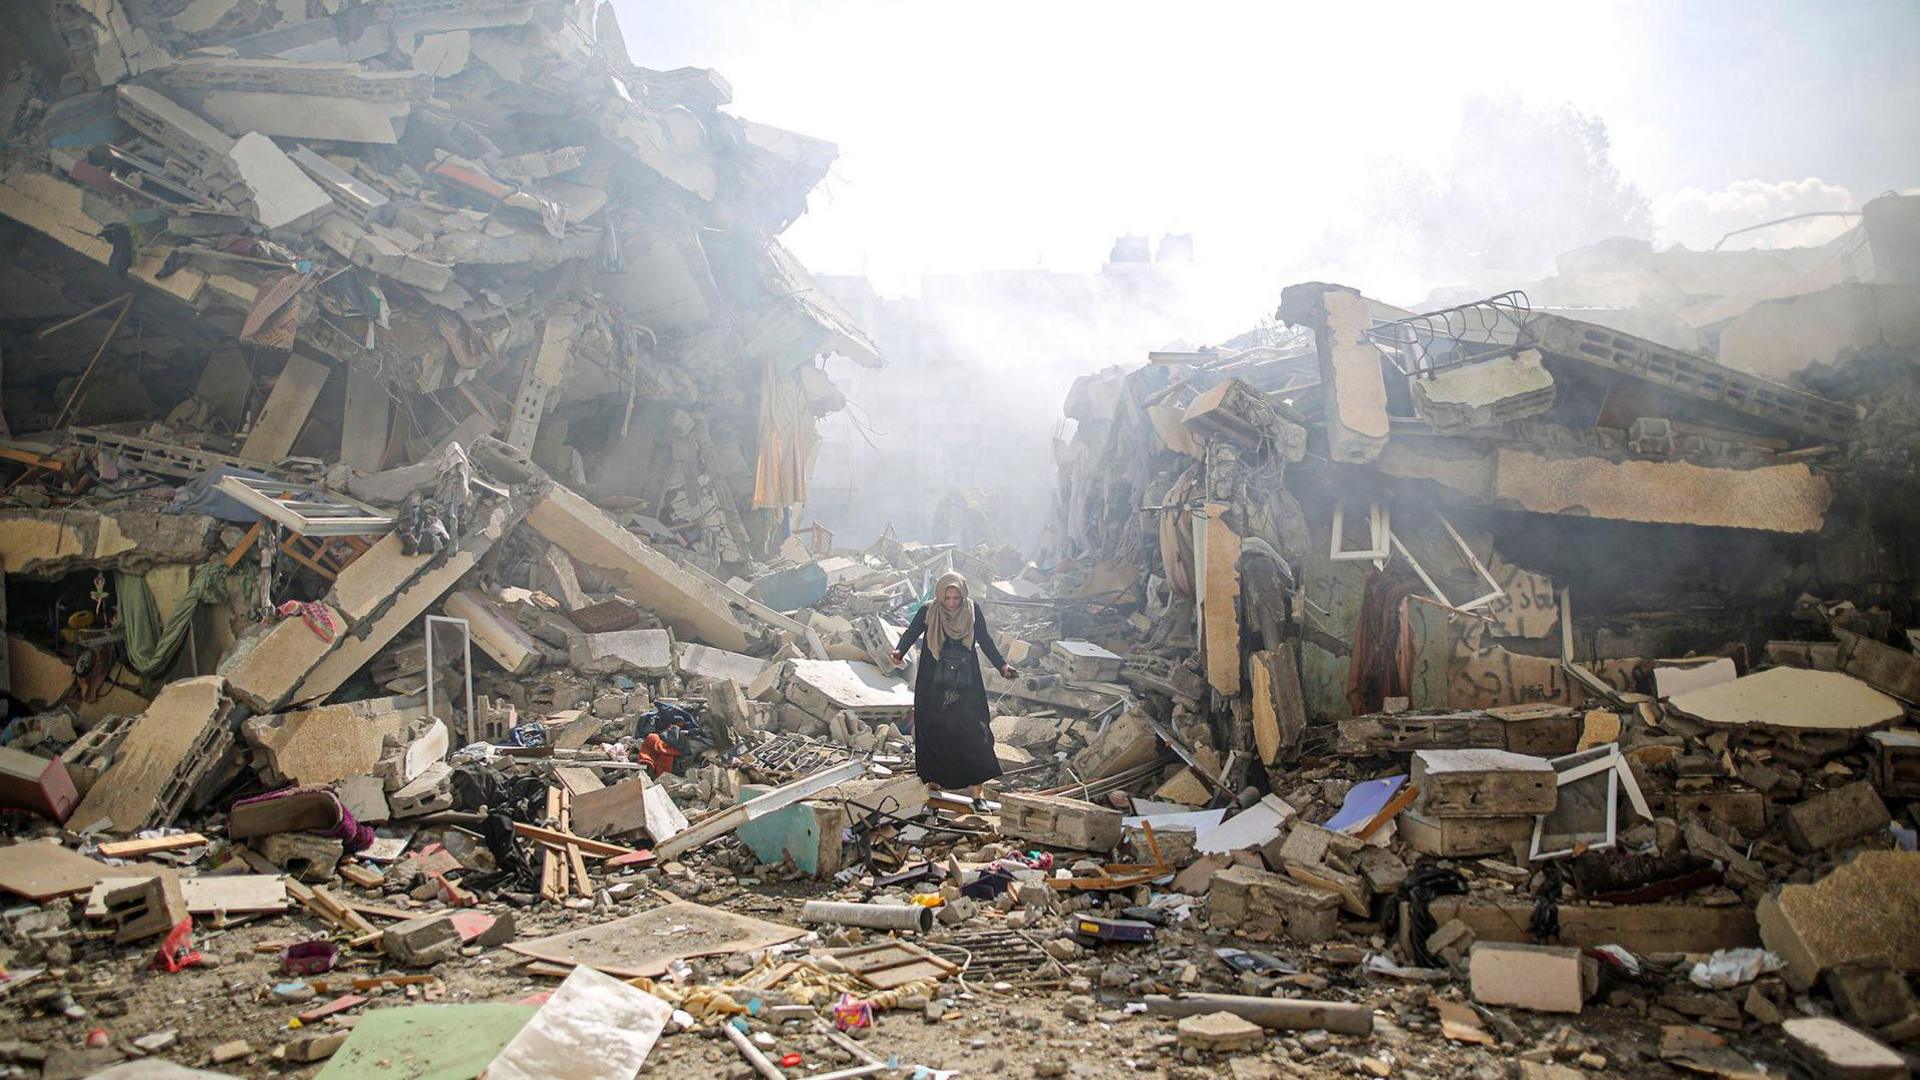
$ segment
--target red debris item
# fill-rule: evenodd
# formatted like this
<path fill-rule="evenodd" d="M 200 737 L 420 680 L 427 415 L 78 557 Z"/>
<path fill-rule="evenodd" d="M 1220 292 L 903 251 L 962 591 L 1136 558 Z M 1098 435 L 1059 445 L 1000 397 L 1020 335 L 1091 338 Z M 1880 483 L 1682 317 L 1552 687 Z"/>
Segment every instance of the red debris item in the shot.
<path fill-rule="evenodd" d="M 802 1064 L 803 1058 L 801 1054 L 796 1052 L 789 1052 L 780 1058 L 778 1064 L 783 1068 L 791 1068 L 796 1067 Z"/>
<path fill-rule="evenodd" d="M 474 894 L 446 876 L 444 872 L 435 872 L 431 875 L 438 888 L 438 893 L 441 899 L 457 907 L 466 908 L 476 906 L 478 899 Z"/>
<path fill-rule="evenodd" d="M 366 996 L 348 993 L 325 1004 L 298 1014 L 298 1018 L 302 1024 L 310 1024 L 364 1004 L 370 999 Z"/>
<path fill-rule="evenodd" d="M 85 1045 L 89 1048 L 104 1048 L 110 1045 L 111 1039 L 106 1029 L 97 1027 L 88 1031 L 85 1037 Z"/>
<path fill-rule="evenodd" d="M 654 864 L 657 860 L 652 850 L 643 848 L 609 859 L 604 865 L 609 868 L 619 868 L 633 866 L 645 868 Z"/>
<path fill-rule="evenodd" d="M 832 1008 L 832 1016 L 837 1029 L 844 1032 L 869 1028 L 873 1026 L 873 1008 L 871 1002 L 844 992 Z"/>
<path fill-rule="evenodd" d="M 338 959 L 339 947 L 333 943 L 322 939 L 292 944 L 281 951 L 280 959 L 283 972 L 288 975 L 305 976 L 324 973 L 333 969 Z"/>
<path fill-rule="evenodd" d="M 192 925 L 190 917 L 184 918 L 169 931 L 151 965 L 154 970 L 170 973 L 176 973 L 186 968 L 200 964 L 203 960 L 202 954 L 192 948 L 191 935 Z"/>
<path fill-rule="evenodd" d="M 681 752 L 672 747 L 657 733 L 649 733 L 634 753 L 634 761 L 647 765 L 655 778 L 672 773 L 674 769 L 674 764 Z"/>
<path fill-rule="evenodd" d="M 318 603 L 289 600 L 279 605 L 275 610 L 277 615 L 284 618 L 299 614 L 310 630 L 324 642 L 331 643 L 335 639 L 336 631 L 332 617 L 324 605 Z"/>

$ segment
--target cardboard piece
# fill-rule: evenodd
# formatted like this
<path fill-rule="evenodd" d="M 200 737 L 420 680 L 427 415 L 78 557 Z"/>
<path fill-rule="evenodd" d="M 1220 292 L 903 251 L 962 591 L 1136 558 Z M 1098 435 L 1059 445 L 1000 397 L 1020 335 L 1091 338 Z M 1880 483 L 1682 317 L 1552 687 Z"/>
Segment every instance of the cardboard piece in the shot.
<path fill-rule="evenodd" d="M 107 877 L 130 875 L 125 867 L 112 867 L 53 842 L 27 841 L 0 847 L 0 889 L 37 901 L 88 891 Z"/>
<path fill-rule="evenodd" d="M 516 953 L 570 967 L 589 963 L 602 972 L 622 977 L 656 977 L 665 972 L 671 960 L 754 951 L 803 937 L 804 930 L 695 904 L 675 902 L 650 911 L 548 937 L 510 943 L 507 947 Z"/>

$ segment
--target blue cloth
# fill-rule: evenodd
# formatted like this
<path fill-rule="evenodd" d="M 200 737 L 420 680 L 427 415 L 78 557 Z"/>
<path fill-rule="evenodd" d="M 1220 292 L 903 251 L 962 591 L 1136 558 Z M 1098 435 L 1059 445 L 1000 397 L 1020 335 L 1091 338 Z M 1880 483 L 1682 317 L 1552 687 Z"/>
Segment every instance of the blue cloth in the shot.
<path fill-rule="evenodd" d="M 259 514 L 215 487 L 220 478 L 231 475 L 264 480 L 272 480 L 266 474 L 228 466 L 219 466 L 182 485 L 164 511 L 171 514 L 196 514 L 235 523 L 252 523 L 260 520 Z"/>

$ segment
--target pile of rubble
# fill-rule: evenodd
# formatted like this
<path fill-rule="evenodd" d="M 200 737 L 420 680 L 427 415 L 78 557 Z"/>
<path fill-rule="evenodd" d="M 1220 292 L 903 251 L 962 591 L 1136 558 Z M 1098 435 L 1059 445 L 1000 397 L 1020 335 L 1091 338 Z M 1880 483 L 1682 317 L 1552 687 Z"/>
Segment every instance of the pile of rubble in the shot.
<path fill-rule="evenodd" d="M 1820 251 L 1661 253 L 1614 242 L 1563 257 L 1560 276 L 1523 291 L 1423 314 L 1397 309 L 1335 284 L 1288 287 L 1274 325 L 1217 350 L 1151 354 L 1148 366 L 1083 377 L 1070 397 L 1052 554 L 1065 571 L 1055 591 L 1109 598 L 1115 617 L 1086 635 L 1119 656 L 1166 750 L 1209 783 L 1152 797 L 1199 807 L 1215 790 L 1238 793 L 1224 825 L 1180 807 L 1130 806 L 1162 833 L 1194 821 L 1201 841 L 1258 814 L 1257 850 L 1211 853 L 1211 922 L 1307 943 L 1371 933 L 1374 971 L 1445 985 L 1453 968 L 1475 1002 L 1578 1013 L 1594 998 L 1665 1027 L 1657 1057 L 1686 1070 L 1731 1076 L 1778 1068 L 1779 1036 L 1814 1075 L 1906 1075 L 1920 1026 L 1911 989 L 1920 883 L 1912 710 L 1920 698 L 1909 501 L 1920 283 L 1914 241 L 1920 198 L 1888 195 L 1868 205 L 1861 226 Z M 1442 997 L 1433 1003 L 1448 1039 L 1512 1043 L 1507 1033 Z M 1191 689 L 1177 694 L 1150 667 L 1182 673 Z"/>

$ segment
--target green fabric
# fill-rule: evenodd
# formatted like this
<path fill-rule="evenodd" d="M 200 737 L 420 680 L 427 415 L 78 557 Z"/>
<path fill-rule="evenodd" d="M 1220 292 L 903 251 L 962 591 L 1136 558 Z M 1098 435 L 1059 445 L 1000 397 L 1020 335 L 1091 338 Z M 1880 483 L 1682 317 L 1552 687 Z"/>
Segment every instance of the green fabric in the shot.
<path fill-rule="evenodd" d="M 191 628 L 193 617 L 199 605 L 224 603 L 228 597 L 226 579 L 227 567 L 215 561 L 196 568 L 183 599 L 161 625 L 153 596 L 143 576 L 122 571 L 116 573 L 116 593 L 126 661 L 142 678 L 159 678 L 170 669 Z"/>

